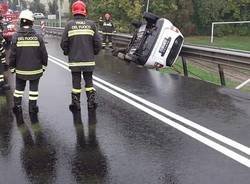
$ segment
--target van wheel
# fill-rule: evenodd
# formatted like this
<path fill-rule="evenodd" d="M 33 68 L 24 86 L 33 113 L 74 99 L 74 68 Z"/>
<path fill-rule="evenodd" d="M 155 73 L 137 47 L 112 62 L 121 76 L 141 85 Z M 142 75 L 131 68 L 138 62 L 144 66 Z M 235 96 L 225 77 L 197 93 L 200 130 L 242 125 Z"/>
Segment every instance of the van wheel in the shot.
<path fill-rule="evenodd" d="M 145 12 L 143 16 L 143 17 L 148 23 L 152 24 L 156 24 L 157 20 L 161 17 L 158 17 L 158 16 L 148 12 Z"/>

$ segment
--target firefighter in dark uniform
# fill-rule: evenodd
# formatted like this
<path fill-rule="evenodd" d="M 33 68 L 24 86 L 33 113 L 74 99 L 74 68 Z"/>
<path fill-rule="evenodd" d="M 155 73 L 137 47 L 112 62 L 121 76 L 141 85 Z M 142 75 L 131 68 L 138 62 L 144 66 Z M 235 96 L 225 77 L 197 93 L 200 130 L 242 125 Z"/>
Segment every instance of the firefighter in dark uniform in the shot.
<path fill-rule="evenodd" d="M 29 93 L 29 110 L 31 122 L 38 122 L 37 116 L 38 110 L 37 102 L 39 94 L 38 92 L 39 80 L 43 74 L 47 65 L 48 57 L 44 42 L 40 35 L 38 35 L 32 27 L 34 21 L 34 17 L 32 12 L 28 10 L 23 10 L 20 15 L 20 28 L 17 32 L 13 37 L 11 46 L 10 61 L 10 68 L 12 73 L 16 73 L 16 89 L 14 93 L 14 106 L 13 111 L 17 118 L 17 122 L 22 121 L 22 108 L 21 104 L 27 80 L 29 83 L 30 90 Z"/>
<path fill-rule="evenodd" d="M 80 111 L 80 98 L 82 90 L 81 89 L 81 76 L 83 75 L 85 82 L 85 89 L 87 97 L 88 107 L 90 109 L 95 109 L 97 105 L 95 102 L 95 98 L 96 92 L 93 86 L 92 76 L 95 65 L 95 57 L 99 52 L 101 48 L 101 41 L 95 24 L 93 21 L 86 19 L 87 13 L 86 5 L 81 1 L 79 0 L 72 4 L 72 13 L 74 16 L 74 18 L 68 22 L 65 28 L 62 38 L 61 43 L 61 47 L 65 55 L 68 55 L 69 59 L 69 68 L 71 69 L 73 86 L 72 93 L 72 103 L 70 106 L 70 111 L 75 112 Z"/>
<path fill-rule="evenodd" d="M 102 47 L 105 48 L 107 46 L 111 48 L 113 47 L 112 42 L 112 36 L 114 32 L 115 34 L 115 28 L 111 18 L 111 14 L 110 13 L 106 13 L 104 17 L 104 19 L 102 23 L 101 30 L 102 35 L 103 33 L 103 40 Z"/>

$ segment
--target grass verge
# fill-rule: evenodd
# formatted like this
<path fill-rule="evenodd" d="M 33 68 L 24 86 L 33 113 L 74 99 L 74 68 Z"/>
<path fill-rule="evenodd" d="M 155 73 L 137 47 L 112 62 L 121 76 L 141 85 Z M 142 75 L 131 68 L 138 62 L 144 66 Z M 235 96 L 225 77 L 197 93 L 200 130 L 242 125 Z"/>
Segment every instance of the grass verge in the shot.
<path fill-rule="evenodd" d="M 203 69 L 193 64 L 188 63 L 188 65 L 189 77 L 194 78 L 212 83 L 218 85 L 220 85 L 220 77 L 218 72 L 214 72 Z M 179 59 L 174 66 L 175 67 L 167 68 L 160 70 L 161 73 L 170 74 L 177 74 L 184 75 L 183 72 L 183 68 L 182 63 Z M 241 84 L 240 82 L 235 81 L 226 78 L 226 87 L 230 88 L 234 88 Z M 250 93 L 250 86 L 246 86 L 242 88 L 241 91 L 244 92 Z"/>
<path fill-rule="evenodd" d="M 241 50 L 250 51 L 250 36 L 230 36 L 216 37 L 214 38 L 214 42 L 212 45 L 210 42 L 210 37 L 208 36 L 194 36 L 190 37 L 185 37 L 185 43 L 188 44 L 195 44 L 212 46 L 226 48 Z"/>

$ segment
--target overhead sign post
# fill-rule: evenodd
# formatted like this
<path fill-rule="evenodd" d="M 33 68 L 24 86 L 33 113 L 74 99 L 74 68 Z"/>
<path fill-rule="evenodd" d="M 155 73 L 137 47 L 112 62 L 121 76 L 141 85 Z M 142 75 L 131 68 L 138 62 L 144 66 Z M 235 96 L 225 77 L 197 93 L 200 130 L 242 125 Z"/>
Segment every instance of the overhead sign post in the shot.
<path fill-rule="evenodd" d="M 214 31 L 215 25 L 231 24 L 243 24 L 250 23 L 250 21 L 235 21 L 233 22 L 214 22 L 212 23 L 211 34 L 211 43 L 215 42 L 214 41 Z"/>
<path fill-rule="evenodd" d="M 62 23 L 61 14 L 61 4 L 60 0 L 58 0 L 58 12 L 59 16 L 58 14 L 59 18 L 59 27 L 62 27 Z"/>

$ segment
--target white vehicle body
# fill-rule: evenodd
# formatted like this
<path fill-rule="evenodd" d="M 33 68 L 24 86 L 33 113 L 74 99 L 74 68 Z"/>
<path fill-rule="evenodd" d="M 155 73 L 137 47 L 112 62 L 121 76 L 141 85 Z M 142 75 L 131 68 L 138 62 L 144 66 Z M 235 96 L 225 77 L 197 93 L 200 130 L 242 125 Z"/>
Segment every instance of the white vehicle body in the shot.
<path fill-rule="evenodd" d="M 145 66 L 166 67 L 168 66 L 166 62 L 169 57 L 170 54 L 172 49 L 178 49 L 178 51 L 174 51 L 178 53 L 174 55 L 174 58 L 172 58 L 173 62 L 171 62 L 171 65 L 173 65 L 176 61 L 178 57 L 180 52 L 183 45 L 183 41 L 182 40 L 181 47 L 177 48 L 173 48 L 174 43 L 175 43 L 177 38 L 180 37 L 184 38 L 182 34 L 170 21 L 166 19 L 162 19 L 164 22 L 159 35 L 157 39 L 153 49 L 150 55 L 150 56 L 145 64 Z"/>
<path fill-rule="evenodd" d="M 152 68 L 158 68 L 171 67 L 176 61 L 183 46 L 184 38 L 181 32 L 168 20 L 164 18 L 159 18 L 154 15 L 149 13 L 145 13 L 144 16 L 146 23 L 142 24 L 137 28 L 137 32 L 134 35 L 132 39 L 126 54 L 125 55 L 125 59 L 129 61 L 135 62 L 137 64 Z"/>

